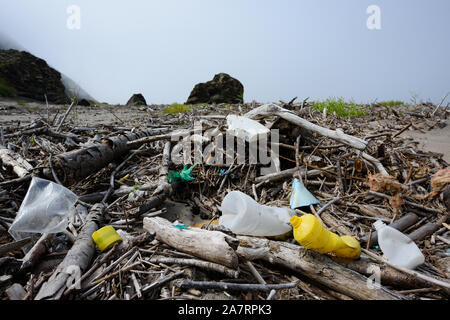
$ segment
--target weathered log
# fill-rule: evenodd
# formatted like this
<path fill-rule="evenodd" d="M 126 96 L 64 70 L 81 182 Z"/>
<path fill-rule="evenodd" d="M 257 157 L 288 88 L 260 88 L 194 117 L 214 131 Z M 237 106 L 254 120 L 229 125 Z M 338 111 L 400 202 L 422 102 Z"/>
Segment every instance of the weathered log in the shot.
<path fill-rule="evenodd" d="M 113 161 L 121 157 L 132 149 L 132 146 L 127 143 L 141 138 L 151 136 L 155 131 L 150 129 L 144 131 L 117 136 L 103 140 L 102 143 L 96 143 L 84 148 L 71 151 L 57 155 L 53 157 L 53 164 L 57 175 L 63 184 L 66 186 L 70 185 L 80 180 L 101 169 Z M 52 179 L 53 175 L 50 169 L 46 168 L 43 173 L 48 179 Z"/>
<path fill-rule="evenodd" d="M 370 259 L 364 255 L 360 259 L 346 263 L 347 262 L 341 263 L 346 267 L 364 275 L 369 277 L 375 275 L 379 270 L 380 282 L 381 285 L 387 285 L 394 286 L 400 288 L 425 288 L 430 286 L 430 283 L 426 281 L 401 272 L 385 264 L 377 263 Z"/>
<path fill-rule="evenodd" d="M 272 290 L 280 290 L 294 288 L 298 284 L 298 280 L 293 282 L 280 284 L 245 284 L 235 283 L 219 282 L 197 281 L 190 281 L 182 280 L 177 285 L 181 288 L 185 288 L 210 289 L 223 290 L 246 291 L 265 292 L 269 292 Z"/>
<path fill-rule="evenodd" d="M 340 142 L 360 150 L 364 150 L 367 145 L 367 141 L 350 135 L 345 134 L 341 129 L 332 130 L 319 126 L 308 121 L 296 115 L 292 112 L 278 106 L 274 104 L 265 104 L 246 113 L 245 116 L 251 118 L 255 118 L 259 116 L 277 116 L 297 125 L 302 128 L 311 131 Z"/>
<path fill-rule="evenodd" d="M 228 268 L 222 265 L 210 262 L 194 259 L 175 258 L 169 257 L 157 256 L 153 256 L 150 260 L 151 264 L 152 263 L 177 264 L 182 265 L 194 266 L 203 269 L 218 272 L 223 274 L 227 277 L 233 278 L 237 279 L 239 275 L 239 271 Z"/>
<path fill-rule="evenodd" d="M 418 241 L 423 240 L 423 239 L 437 231 L 442 225 L 442 223 L 446 221 L 448 216 L 444 216 L 444 217 L 440 219 L 440 221 L 433 223 L 430 222 L 422 226 L 409 234 L 408 235 L 409 238 L 414 241 Z"/>
<path fill-rule="evenodd" d="M 209 231 L 197 228 L 190 228 L 182 230 L 176 228 L 166 219 L 158 217 L 152 218 L 144 218 L 143 222 L 145 230 L 156 233 L 156 239 L 180 251 L 191 254 L 197 257 L 235 269 L 238 265 L 238 258 L 235 251 L 237 245 L 237 240 L 223 233 L 216 231 Z"/>
<path fill-rule="evenodd" d="M 48 299 L 59 299 L 67 287 L 67 283 L 72 273 L 78 273 L 78 276 L 87 269 L 95 252 L 95 243 L 93 242 L 92 235 L 98 228 L 103 212 L 104 206 L 101 204 L 95 204 L 91 209 L 86 219 L 86 222 L 80 232 L 74 244 L 58 267 L 46 283 L 44 283 L 35 298 L 35 300 Z"/>
<path fill-rule="evenodd" d="M 8 149 L 1 146 L 0 147 L 0 159 L 5 165 L 10 166 L 14 169 L 13 170 L 19 178 L 22 178 L 29 174 L 30 172 L 33 168 L 25 159 L 16 153 Z"/>
<path fill-rule="evenodd" d="M 261 259 L 270 263 L 286 267 L 318 282 L 338 292 L 355 299 L 366 300 L 386 300 L 407 299 L 403 296 L 383 287 L 374 287 L 370 288 L 367 284 L 367 278 L 362 275 L 339 264 L 326 255 L 320 254 L 297 245 L 252 237 L 242 236 L 237 236 L 240 241 L 240 245 L 237 250 L 238 255 L 248 260 Z"/>

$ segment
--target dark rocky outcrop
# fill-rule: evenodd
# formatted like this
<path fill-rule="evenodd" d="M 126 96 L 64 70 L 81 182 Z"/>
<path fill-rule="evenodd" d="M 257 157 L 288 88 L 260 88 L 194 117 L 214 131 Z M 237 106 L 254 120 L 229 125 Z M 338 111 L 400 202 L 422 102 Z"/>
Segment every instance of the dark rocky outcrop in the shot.
<path fill-rule="evenodd" d="M 213 80 L 203 83 L 197 84 L 192 91 L 186 103 L 187 104 L 210 103 L 208 104 L 219 103 L 243 103 L 243 98 L 244 88 L 240 81 L 224 73 L 219 73 L 214 76 Z"/>
<path fill-rule="evenodd" d="M 142 94 L 138 93 L 140 94 L 133 94 L 133 95 L 128 101 L 126 105 L 129 106 L 146 106 L 147 104 L 145 99 Z"/>
<path fill-rule="evenodd" d="M 71 103 L 65 92 L 65 88 L 61 81 L 61 74 L 56 70 L 52 68 L 43 60 L 25 51 L 20 51 L 19 50 L 0 50 L 0 78 L 4 79 L 10 86 L 14 88 L 18 96 L 34 99 L 41 101 L 45 101 L 44 95 L 46 94 L 48 101 L 52 103 L 60 104 Z"/>
<path fill-rule="evenodd" d="M 86 99 L 82 99 L 78 101 L 77 105 L 82 106 L 91 106 L 91 103 Z"/>

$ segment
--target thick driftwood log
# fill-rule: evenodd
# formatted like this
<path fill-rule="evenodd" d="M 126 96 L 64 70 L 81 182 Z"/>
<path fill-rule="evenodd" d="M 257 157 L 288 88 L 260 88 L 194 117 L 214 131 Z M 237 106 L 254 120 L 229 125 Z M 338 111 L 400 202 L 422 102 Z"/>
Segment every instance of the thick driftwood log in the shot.
<path fill-rule="evenodd" d="M 149 129 L 141 132 L 127 134 L 105 139 L 100 143 L 94 144 L 88 147 L 83 148 L 60 154 L 53 157 L 53 165 L 60 180 L 66 186 L 70 185 L 80 180 L 101 169 L 113 161 L 119 158 L 131 150 L 132 146 L 127 143 L 141 138 L 151 136 L 156 130 Z M 43 173 L 45 177 L 52 179 L 53 175 L 50 169 L 44 169 Z"/>
<path fill-rule="evenodd" d="M 237 240 L 221 232 L 215 231 L 209 231 L 197 228 L 192 228 L 181 230 L 173 226 L 171 222 L 163 218 L 157 217 L 152 218 L 144 218 L 143 222 L 145 230 L 156 233 L 156 239 L 180 251 L 191 254 L 200 258 L 236 269 L 238 265 L 238 258 L 235 249 L 238 244 Z"/>
<path fill-rule="evenodd" d="M 101 204 L 95 204 L 91 209 L 85 223 L 74 244 L 67 254 L 64 259 L 46 283 L 44 283 L 35 298 L 35 300 L 47 299 L 59 299 L 67 287 L 69 278 L 70 277 L 75 280 L 78 273 L 79 277 L 88 267 L 95 252 L 95 244 L 92 239 L 92 235 L 98 228 L 103 212 L 104 206 Z"/>
<path fill-rule="evenodd" d="M 434 285 L 429 282 L 421 279 L 399 271 L 385 264 L 376 263 L 372 260 L 365 256 L 362 256 L 360 259 L 347 263 L 342 264 L 348 268 L 358 272 L 369 277 L 372 276 L 379 270 L 380 280 L 380 285 L 390 285 L 395 286 L 402 289 L 407 288 L 426 288 Z"/>
<path fill-rule="evenodd" d="M 375 287 L 370 288 L 367 284 L 368 278 L 335 262 L 328 256 L 311 251 L 297 245 L 252 237 L 242 236 L 237 236 L 240 241 L 240 245 L 237 250 L 238 255 L 248 260 L 261 259 L 277 265 L 281 265 L 304 275 L 338 292 L 353 298 L 361 300 L 387 300 L 406 299 L 406 297 L 391 291 L 383 287 Z"/>
<path fill-rule="evenodd" d="M 245 116 L 251 118 L 255 118 L 259 116 L 278 116 L 300 127 L 313 132 L 340 142 L 360 150 L 364 150 L 367 145 L 367 141 L 350 135 L 345 134 L 342 130 L 338 129 L 336 130 L 332 130 L 319 126 L 308 121 L 298 116 L 292 112 L 278 106 L 274 104 L 265 104 L 246 113 Z"/>
<path fill-rule="evenodd" d="M 176 284 L 181 288 L 193 288 L 206 290 L 211 289 L 219 290 L 224 291 L 228 290 L 241 291 L 269 292 L 272 290 L 277 290 L 290 289 L 295 287 L 299 282 L 299 280 L 292 282 L 288 283 L 276 284 L 246 284 L 223 282 L 195 281 L 188 281 L 184 280 Z"/>
<path fill-rule="evenodd" d="M 26 176 L 33 168 L 28 162 L 19 155 L 15 153 L 10 150 L 0 146 L 0 159 L 5 165 L 10 166 L 14 169 L 13 170 L 19 178 L 22 178 Z"/>

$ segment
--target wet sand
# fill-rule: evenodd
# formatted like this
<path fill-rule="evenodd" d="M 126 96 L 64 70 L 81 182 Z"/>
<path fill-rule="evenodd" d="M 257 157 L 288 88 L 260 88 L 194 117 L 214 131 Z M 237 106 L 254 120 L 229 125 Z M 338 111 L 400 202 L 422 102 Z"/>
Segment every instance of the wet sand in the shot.
<path fill-rule="evenodd" d="M 426 152 L 431 152 L 440 153 L 444 154 L 443 158 L 446 162 L 450 164 L 450 119 L 446 121 L 447 126 L 441 129 L 441 128 L 434 129 L 430 131 L 425 131 L 425 133 L 415 130 L 410 131 L 406 131 L 402 136 L 410 137 L 419 142 L 418 148 Z"/>

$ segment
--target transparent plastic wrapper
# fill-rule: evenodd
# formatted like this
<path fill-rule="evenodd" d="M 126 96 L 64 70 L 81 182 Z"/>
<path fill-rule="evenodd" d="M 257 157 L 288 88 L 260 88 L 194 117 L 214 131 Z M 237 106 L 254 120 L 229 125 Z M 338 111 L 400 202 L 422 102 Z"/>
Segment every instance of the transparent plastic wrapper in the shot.
<path fill-rule="evenodd" d="M 66 188 L 49 180 L 33 177 L 26 195 L 20 207 L 16 217 L 8 231 L 12 235 L 15 240 L 20 240 L 30 235 L 30 233 L 56 233 L 64 231 L 67 227 L 69 219 L 76 212 L 75 205 L 77 197 L 73 192 Z"/>

